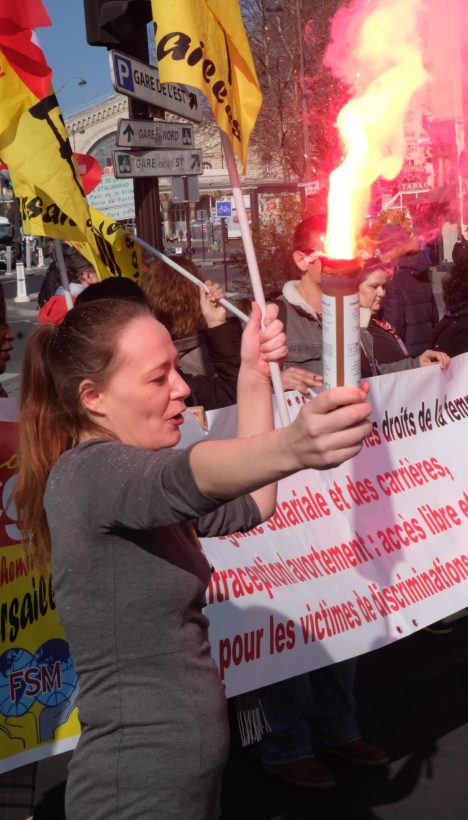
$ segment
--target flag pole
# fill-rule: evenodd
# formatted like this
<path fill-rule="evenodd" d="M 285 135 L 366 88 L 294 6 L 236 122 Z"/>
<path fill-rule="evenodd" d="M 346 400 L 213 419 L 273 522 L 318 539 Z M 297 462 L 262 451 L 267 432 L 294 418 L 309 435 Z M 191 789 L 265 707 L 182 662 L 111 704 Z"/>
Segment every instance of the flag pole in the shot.
<path fill-rule="evenodd" d="M 61 241 L 55 238 L 53 241 L 56 258 L 60 274 L 61 282 L 64 289 L 65 303 L 68 311 L 73 308 L 73 301 L 70 290 L 70 286 L 65 264 Z"/>
<path fill-rule="evenodd" d="M 198 286 L 203 285 L 205 292 L 209 293 L 209 288 L 199 279 L 180 265 L 152 246 L 144 240 L 137 236 L 132 235 L 132 241 L 135 242 L 151 254 L 171 267 L 195 285 Z M 244 322 L 249 322 L 249 316 L 242 311 L 226 299 L 223 298 L 217 301 L 228 311 Z"/>
<path fill-rule="evenodd" d="M 220 129 L 222 143 L 237 212 L 251 282 L 255 300 L 264 314 L 266 307 L 266 303 L 255 252 L 249 226 L 241 188 L 239 176 L 232 148 L 227 135 Z M 278 363 L 270 363 L 270 372 L 280 420 L 283 426 L 287 426 L 290 422 L 289 414 L 284 390 L 282 385 L 280 369 Z"/>

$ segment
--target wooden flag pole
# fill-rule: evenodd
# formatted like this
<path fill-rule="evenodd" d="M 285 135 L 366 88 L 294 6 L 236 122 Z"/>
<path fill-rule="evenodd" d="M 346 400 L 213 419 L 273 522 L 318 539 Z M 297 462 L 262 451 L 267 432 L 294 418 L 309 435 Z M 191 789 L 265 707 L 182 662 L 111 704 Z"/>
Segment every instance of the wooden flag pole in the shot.
<path fill-rule="evenodd" d="M 250 231 L 236 164 L 231 145 L 228 138 L 224 132 L 220 130 L 223 148 L 230 179 L 245 251 L 248 268 L 255 300 L 264 314 L 266 307 L 266 303 L 255 252 Z M 281 378 L 281 372 L 278 363 L 270 363 L 270 372 L 281 424 L 286 427 L 290 422 L 287 404 Z"/>

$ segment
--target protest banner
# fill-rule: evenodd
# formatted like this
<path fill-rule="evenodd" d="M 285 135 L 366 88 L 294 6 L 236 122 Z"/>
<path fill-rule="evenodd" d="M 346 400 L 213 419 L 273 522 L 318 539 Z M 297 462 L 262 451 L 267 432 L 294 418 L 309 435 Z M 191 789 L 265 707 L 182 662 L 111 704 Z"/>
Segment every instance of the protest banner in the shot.
<path fill-rule="evenodd" d="M 466 385 L 467 354 L 453 360 L 446 374 L 434 366 L 372 379 L 370 397 L 373 407 L 373 431 L 358 457 L 328 472 L 305 471 L 281 482 L 275 516 L 249 533 L 201 540 L 213 570 L 207 595 L 212 651 L 229 697 L 331 663 L 361 654 L 407 636 L 435 621 L 466 606 L 468 599 L 468 392 Z M 215 439 L 233 434 L 233 415 L 222 410 L 211 425 L 210 433 Z M 296 394 L 292 403 L 298 410 L 303 399 Z"/>
<path fill-rule="evenodd" d="M 0 399 L 0 487 L 1 491 L 0 532 L 0 773 L 73 748 L 76 744 L 80 730 L 75 702 L 77 691 L 77 677 L 66 639 L 58 619 L 50 577 L 36 568 L 22 545 L 16 519 L 16 509 L 11 497 L 18 465 L 17 446 L 17 429 L 18 407 L 15 399 Z"/>
<path fill-rule="evenodd" d="M 465 386 L 468 354 L 456 358 L 444 374 L 436 366 L 370 379 L 373 429 L 359 456 L 336 469 L 323 472 L 308 470 L 280 482 L 276 513 L 252 532 L 201 540 L 213 572 L 207 595 L 212 652 L 230 697 L 315 668 L 364 653 L 414 633 L 418 629 L 464 607 L 468 596 L 468 476 L 464 475 L 468 449 L 468 391 Z M 16 434 L 17 404 L 4 398 L 0 402 L 0 478 L 2 490 L 0 528 L 0 772 L 73 748 L 78 739 L 77 680 L 67 643 L 57 617 L 52 589 L 46 576 L 33 567 L 21 545 L 14 506 L 9 501 L 17 465 Z M 207 413 L 211 439 L 228 438 L 234 434 L 236 407 Z M 182 447 L 205 437 L 194 418 L 187 414 Z M 298 393 L 288 393 L 291 414 L 299 410 L 304 400 Z"/>

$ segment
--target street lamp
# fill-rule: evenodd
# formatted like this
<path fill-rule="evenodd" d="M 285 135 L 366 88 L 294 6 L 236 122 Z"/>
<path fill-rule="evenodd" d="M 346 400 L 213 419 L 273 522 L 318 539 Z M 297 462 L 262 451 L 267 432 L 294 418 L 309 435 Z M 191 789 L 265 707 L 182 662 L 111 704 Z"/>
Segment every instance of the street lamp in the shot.
<path fill-rule="evenodd" d="M 55 89 L 55 94 L 57 94 L 63 90 L 68 83 L 74 80 L 78 80 L 78 85 L 81 86 L 87 85 L 87 82 L 83 77 L 77 76 L 67 79 L 59 88 Z"/>
<path fill-rule="evenodd" d="M 78 128 L 75 123 L 73 123 L 69 131 L 67 127 L 67 130 L 70 136 L 71 134 L 72 140 L 72 144 L 73 152 L 75 152 L 75 134 L 77 133 L 82 134 L 86 133 L 84 128 Z"/>

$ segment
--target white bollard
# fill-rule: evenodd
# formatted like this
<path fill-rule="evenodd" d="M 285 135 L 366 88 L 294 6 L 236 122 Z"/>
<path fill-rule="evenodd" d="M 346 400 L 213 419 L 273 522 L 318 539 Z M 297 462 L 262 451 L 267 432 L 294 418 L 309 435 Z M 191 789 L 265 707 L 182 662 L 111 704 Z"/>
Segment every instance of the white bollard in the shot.
<path fill-rule="evenodd" d="M 6 251 L 6 273 L 9 274 L 12 272 L 12 250 L 11 246 L 7 246 Z"/>
<path fill-rule="evenodd" d="M 44 265 L 43 249 L 40 246 L 37 250 L 38 255 L 38 259 L 37 266 L 39 267 L 43 267 Z"/>
<path fill-rule="evenodd" d="M 31 260 L 31 241 L 27 239 L 25 242 L 25 247 L 26 265 L 26 269 L 31 269 L 32 265 Z"/>
<path fill-rule="evenodd" d="M 13 301 L 16 302 L 30 302 L 30 298 L 27 293 L 25 275 L 25 270 L 23 262 L 17 261 L 16 266 L 17 294 Z"/>

